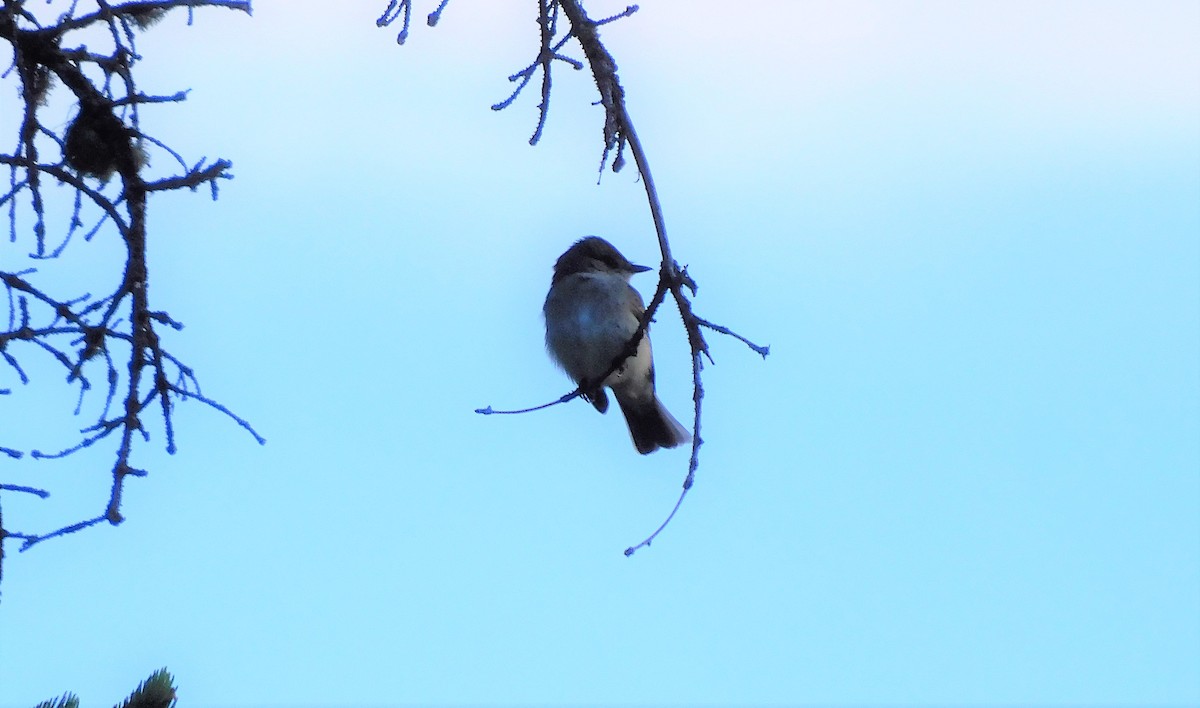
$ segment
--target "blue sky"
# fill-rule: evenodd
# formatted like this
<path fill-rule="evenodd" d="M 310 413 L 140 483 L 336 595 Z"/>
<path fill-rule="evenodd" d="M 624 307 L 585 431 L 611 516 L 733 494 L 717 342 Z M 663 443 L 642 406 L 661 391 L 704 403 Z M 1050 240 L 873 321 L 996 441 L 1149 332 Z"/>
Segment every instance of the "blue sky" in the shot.
<path fill-rule="evenodd" d="M 698 281 L 697 313 L 773 348 L 766 362 L 732 339 L 711 336 L 700 473 L 684 508 L 652 548 L 622 556 L 663 520 L 686 473 L 686 451 L 636 455 L 621 421 L 578 402 L 529 415 L 481 418 L 473 408 L 535 406 L 570 387 L 543 352 L 540 310 L 555 257 L 582 234 L 602 234 L 637 263 L 657 262 L 652 226 L 633 170 L 596 181 L 601 124 L 589 76 L 560 67 L 543 143 L 527 146 L 536 118 L 532 94 L 500 114 L 487 109 L 511 90 L 505 78 L 532 59 L 537 26 L 529 6 L 454 0 L 435 30 L 418 23 L 406 47 L 373 25 L 383 0 L 332 11 L 314 0 L 259 0 L 253 17 L 215 10 L 166 19 L 142 40 L 146 91 L 192 90 L 187 104 L 148 111 L 145 122 L 188 158 L 229 157 L 236 173 L 214 204 L 203 194 L 168 195 L 150 204 L 152 297 L 186 327 L 168 346 L 196 369 L 206 392 L 253 422 L 269 443 L 263 448 L 218 414 L 191 403 L 178 407 L 178 455 L 143 445 L 133 460 L 152 474 L 127 484 L 123 523 L 8 555 L 0 606 L 0 705 L 25 706 L 72 689 L 88 704 L 112 704 L 160 665 L 175 672 L 184 705 L 467 703 L 1200 704 L 1200 5 L 1194 2 L 863 2 L 647 3 L 634 17 L 604 28 L 660 190 L 676 257 Z M 97 513 L 106 500 L 111 448 L 56 461 L 0 461 L 4 480 L 50 488 L 50 500 L 3 497 L 6 525 L 36 532 Z M 44 378 L 4 399 L 5 446 L 54 448 L 89 420 L 66 418 L 76 399 L 47 366 Z M 689 357 L 676 316 L 664 310 L 653 331 L 661 397 L 683 419 L 691 402 Z M 84 273 L 111 252 L 103 242 L 68 256 L 64 268 Z M 621 10 L 624 3 L 591 4 L 594 17 Z"/>

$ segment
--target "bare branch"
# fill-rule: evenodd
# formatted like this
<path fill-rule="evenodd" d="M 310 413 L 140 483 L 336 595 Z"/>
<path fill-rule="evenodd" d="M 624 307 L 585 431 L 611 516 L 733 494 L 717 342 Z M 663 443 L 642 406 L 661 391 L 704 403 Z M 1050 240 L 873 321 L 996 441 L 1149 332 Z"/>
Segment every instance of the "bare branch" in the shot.
<path fill-rule="evenodd" d="M 642 542 L 626 549 L 627 557 L 643 546 L 649 546 L 675 516 L 694 483 L 702 440 L 700 435 L 703 392 L 701 372 L 704 358 L 712 360 L 702 328 L 737 338 L 765 358 L 769 350 L 726 328 L 712 323 L 696 315 L 685 288 L 695 297 L 697 289 L 696 282 L 673 258 L 663 212 L 643 144 L 638 136 L 626 106 L 625 93 L 617 74 L 617 63 L 599 38 L 598 27 L 631 16 L 639 7 L 630 4 L 623 12 L 598 20 L 589 19 L 580 0 L 538 0 L 539 43 L 537 55 L 529 65 L 508 77 L 517 86 L 508 97 L 492 106 L 492 110 L 502 110 L 512 105 L 539 71 L 542 77 L 537 125 L 529 142 L 536 145 L 546 125 L 552 86 L 552 72 L 555 60 L 562 60 L 578 70 L 584 64 L 560 52 L 572 37 L 578 41 L 591 70 L 604 112 L 603 141 L 600 170 L 610 163 L 615 173 L 625 165 L 624 152 L 627 146 L 632 154 L 644 187 L 662 258 L 658 287 L 625 351 L 614 361 L 609 375 L 634 353 L 665 293 L 670 292 L 678 307 L 688 338 L 693 370 L 693 442 L 688 471 L 679 498 L 663 523 Z M 407 34 L 412 0 L 391 0 L 378 25 L 386 26 L 402 16 L 403 26 L 398 41 L 402 44 Z M 580 387 L 552 402 L 526 409 L 497 411 L 490 406 L 475 410 L 480 414 L 513 414 L 539 410 L 577 398 L 588 388 L 585 381 Z M 568 29 L 560 32 L 557 22 L 560 10 L 567 19 Z M 445 4 L 444 0 L 429 21 L 432 25 Z"/>
<path fill-rule="evenodd" d="M 543 133 L 548 116 L 554 61 L 561 60 L 580 70 L 584 64 L 560 52 L 572 37 L 578 41 L 591 70 L 604 112 L 603 141 L 600 169 L 611 163 L 614 173 L 625 165 L 624 151 L 627 146 L 632 154 L 644 187 L 662 258 L 658 287 L 634 334 L 623 351 L 600 381 L 621 367 L 626 359 L 634 354 L 666 292 L 670 292 L 678 307 L 688 338 L 693 370 L 693 441 L 688 471 L 679 498 L 662 524 L 642 542 L 626 549 L 627 556 L 650 544 L 673 519 L 694 483 L 702 440 L 700 435 L 703 392 L 702 377 L 703 357 L 712 361 L 702 327 L 737 338 L 765 358 L 769 353 L 769 347 L 762 347 L 724 327 L 712 323 L 696 315 L 684 288 L 694 297 L 697 290 L 696 282 L 673 258 L 662 208 L 644 147 L 635 130 L 626 105 L 625 94 L 617 73 L 617 63 L 600 39 L 597 28 L 632 15 L 639 9 L 632 4 L 622 12 L 600 20 L 590 20 L 580 0 L 538 0 L 539 47 L 535 58 L 528 66 L 509 76 L 509 81 L 518 84 L 506 99 L 492 106 L 493 111 L 510 107 L 539 71 L 542 78 L 537 124 L 529 143 L 536 144 Z M 579 397 L 590 385 L 584 381 L 580 387 L 552 402 L 520 410 L 493 410 L 491 406 L 475 410 L 480 414 L 515 414 L 541 410 Z M 392 0 L 382 20 L 392 21 L 401 14 L 405 17 L 400 42 L 407 32 L 410 0 Z M 560 10 L 567 19 L 568 28 L 560 33 L 557 20 Z"/>
<path fill-rule="evenodd" d="M 130 465 L 136 442 L 148 440 L 147 416 L 161 416 L 167 452 L 176 452 L 173 401 L 194 398 L 228 416 L 264 443 L 247 422 L 201 392 L 192 370 L 168 351 L 158 332 L 179 330 L 183 326 L 166 313 L 151 308 L 146 219 L 150 194 L 208 184 L 216 195 L 217 180 L 232 178 L 229 160 L 199 161 L 193 166 L 161 140 L 140 131 L 139 109 L 185 101 L 187 92 L 151 96 L 137 89 L 137 35 L 170 10 L 186 8 L 190 16 L 194 8 L 215 7 L 251 12 L 249 0 L 144 0 L 115 4 L 107 0 L 91 0 L 95 11 L 77 14 L 78 1 L 52 23 L 43 24 L 17 0 L 0 0 L 0 39 L 11 45 L 24 106 L 14 151 L 0 154 L 0 163 L 9 169 L 9 189 L 0 199 L 8 208 L 10 243 L 19 245 L 28 232 L 17 223 L 26 214 L 33 214 L 31 259 L 53 262 L 72 242 L 72 236 L 87 222 L 86 243 L 106 225 L 124 247 L 125 263 L 115 275 L 113 289 L 97 298 L 88 293 L 65 296 L 41 285 L 33 268 L 0 272 L 8 308 L 7 326 L 0 330 L 0 353 L 6 366 L 25 386 L 31 379 L 19 362 L 22 356 L 48 356 L 66 369 L 68 383 L 80 387 L 75 414 L 82 412 L 86 394 L 94 389 L 88 376 L 104 380 L 104 403 L 93 424 L 80 429 L 80 438 L 55 452 L 29 451 L 32 459 L 62 458 L 114 437 L 119 441 L 111 470 L 112 488 L 102 514 L 43 534 L 10 531 L 0 522 L 0 538 L 24 538 L 22 549 L 108 521 L 113 525 L 121 523 L 120 503 L 126 478 L 147 473 Z M 39 117 L 47 93 L 56 83 L 69 92 L 80 109 L 61 133 Z M 46 198 L 57 190 L 70 194 L 74 205 L 60 242 L 51 251 L 45 243 L 51 223 Z M 181 174 L 145 179 L 146 146 L 165 151 L 182 167 Z M 62 47 L 64 35 L 88 28 L 104 28 L 112 47 Z M 0 447 L 0 452 L 15 458 L 23 453 L 10 447 Z M 29 491 L 13 485 L 0 485 L 0 492 Z"/>

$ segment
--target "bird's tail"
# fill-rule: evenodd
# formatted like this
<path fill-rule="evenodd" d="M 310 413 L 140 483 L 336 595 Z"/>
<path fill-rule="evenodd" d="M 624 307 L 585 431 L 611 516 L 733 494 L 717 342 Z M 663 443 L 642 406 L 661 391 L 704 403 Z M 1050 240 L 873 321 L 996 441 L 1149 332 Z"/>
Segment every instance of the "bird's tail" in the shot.
<path fill-rule="evenodd" d="M 655 395 L 645 398 L 636 398 L 624 395 L 614 389 L 617 401 L 625 417 L 635 446 L 639 453 L 647 454 L 661 448 L 672 448 L 691 440 L 691 435 L 666 409 Z"/>

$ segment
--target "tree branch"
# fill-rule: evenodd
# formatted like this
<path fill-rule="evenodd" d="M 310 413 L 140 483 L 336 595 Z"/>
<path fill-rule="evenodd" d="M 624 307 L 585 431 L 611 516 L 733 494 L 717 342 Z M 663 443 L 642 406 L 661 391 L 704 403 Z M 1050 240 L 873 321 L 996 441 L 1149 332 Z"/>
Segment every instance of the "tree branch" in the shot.
<path fill-rule="evenodd" d="M 0 202 L 8 204 L 10 243 L 20 244 L 25 232 L 17 223 L 24 213 L 33 213 L 33 251 L 27 258 L 51 262 L 70 245 L 72 235 L 95 211 L 100 215 L 85 242 L 110 222 L 126 253 L 112 292 L 96 299 L 89 294 L 64 296 L 39 285 L 34 268 L 0 272 L 9 312 L 7 328 L 0 329 L 0 355 L 25 386 L 30 380 L 19 360 L 29 346 L 52 357 L 67 370 L 67 382 L 79 384 L 78 415 L 86 392 L 93 389 L 87 374 L 92 361 L 103 360 L 107 391 L 95 424 L 82 428 L 80 439 L 57 452 L 30 451 L 33 460 L 68 456 L 115 435 L 119 440 L 110 474 L 113 483 L 102 514 L 44 533 L 14 532 L 0 523 L 0 562 L 5 538 L 24 539 L 20 550 L 106 522 L 115 525 L 124 520 L 119 508 L 126 478 L 147 473 L 130 465 L 137 440 L 148 440 L 145 416 L 155 404 L 162 421 L 168 454 L 176 452 L 172 400 L 193 397 L 226 414 L 262 442 L 249 424 L 212 399 L 201 396 L 192 370 L 165 349 L 157 327 L 179 330 L 182 326 L 166 313 L 152 310 L 147 248 L 149 239 L 146 217 L 151 193 L 210 185 L 215 199 L 218 180 L 231 178 L 229 160 L 190 166 L 161 140 L 141 133 L 138 117 L 139 107 L 182 102 L 187 92 L 156 96 L 139 91 L 134 77 L 140 57 L 135 46 L 136 35 L 170 10 L 215 7 L 251 12 L 248 0 L 161 0 L 114 3 L 94 0 L 95 11 L 75 15 L 79 1 L 73 0 L 66 15 L 44 25 L 18 0 L 0 0 L 0 39 L 11 44 L 23 101 L 23 114 L 15 151 L 0 156 L 10 172 L 9 189 Z M 75 117 L 61 134 L 38 116 L 53 82 L 57 78 L 80 107 Z M 51 252 L 46 247 L 48 219 L 45 195 L 56 188 L 73 194 L 74 206 L 61 244 Z M 105 27 L 112 43 L 108 49 L 61 48 L 63 36 L 72 31 Z M 145 180 L 146 146 L 164 150 L 181 165 L 183 173 Z M 114 418 L 109 414 L 119 390 L 121 404 Z M 27 490 L 0 483 L 0 493 Z M 17 449 L 0 447 L 10 457 L 22 456 Z M 119 370 L 113 356 L 126 355 Z"/>

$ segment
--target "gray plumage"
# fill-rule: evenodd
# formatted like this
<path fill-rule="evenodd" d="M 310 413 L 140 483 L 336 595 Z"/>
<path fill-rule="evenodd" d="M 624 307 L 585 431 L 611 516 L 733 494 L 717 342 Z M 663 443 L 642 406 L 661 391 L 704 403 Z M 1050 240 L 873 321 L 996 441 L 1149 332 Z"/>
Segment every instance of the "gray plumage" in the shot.
<path fill-rule="evenodd" d="M 656 395 L 652 354 L 648 330 L 643 336 L 634 355 L 627 358 L 619 369 L 602 381 L 598 381 L 622 352 L 637 329 L 644 307 L 640 294 L 628 283 L 631 276 L 651 269 L 633 264 L 603 238 L 589 236 L 575 243 L 556 261 L 551 287 L 544 305 L 547 348 L 554 359 L 576 383 L 585 386 L 584 395 L 601 414 L 607 411 L 608 400 L 604 387 L 611 388 L 625 417 L 635 446 L 640 453 L 647 454 L 657 449 L 674 447 L 691 439 L 690 434 L 665 408 Z"/>

